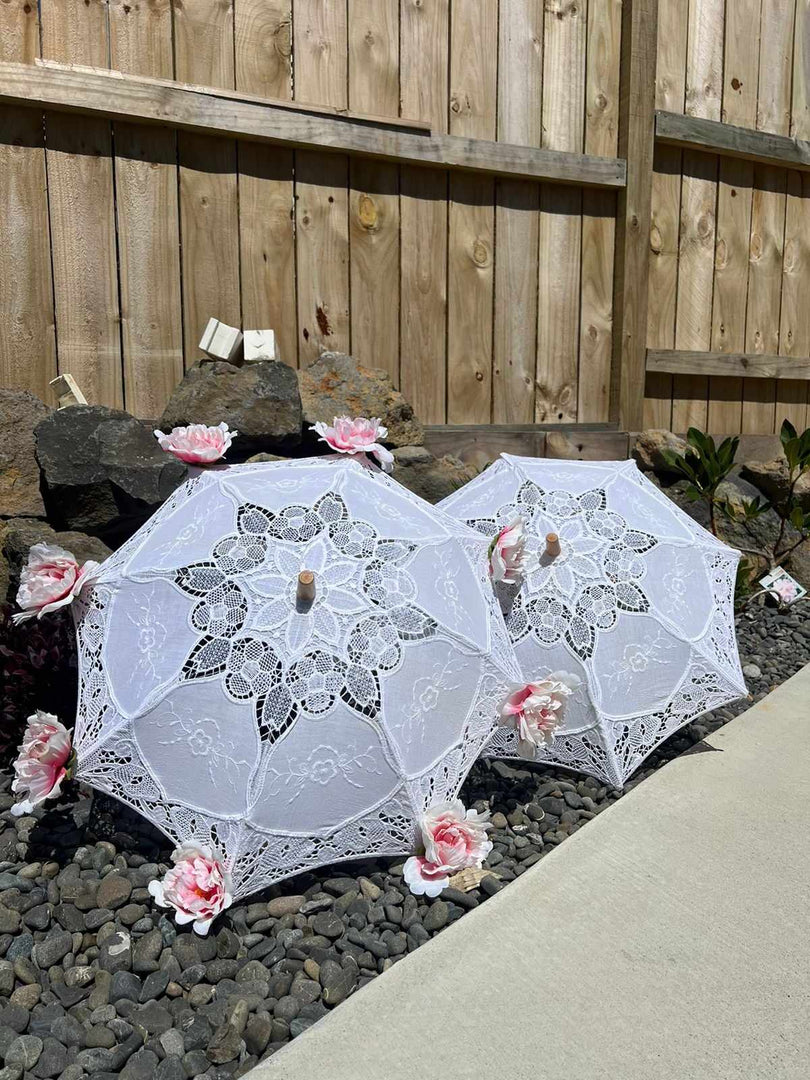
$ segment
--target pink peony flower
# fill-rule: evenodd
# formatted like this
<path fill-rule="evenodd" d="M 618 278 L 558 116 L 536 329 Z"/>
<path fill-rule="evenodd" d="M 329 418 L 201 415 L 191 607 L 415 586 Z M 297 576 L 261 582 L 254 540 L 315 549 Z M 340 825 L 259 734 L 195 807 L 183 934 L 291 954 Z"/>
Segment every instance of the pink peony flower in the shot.
<path fill-rule="evenodd" d="M 238 435 L 238 431 L 229 431 L 227 423 L 223 422 L 216 426 L 208 426 L 197 424 L 181 427 L 175 427 L 168 435 L 156 429 L 154 433 L 162 448 L 187 464 L 203 465 L 212 463 L 222 458 L 231 445 L 232 439 Z"/>
<path fill-rule="evenodd" d="M 525 563 L 525 535 L 524 520 L 518 517 L 499 532 L 490 545 L 489 553 L 491 578 L 496 583 L 504 582 L 510 584 L 520 581 Z"/>
<path fill-rule="evenodd" d="M 30 547 L 27 564 L 22 570 L 20 584 L 17 595 L 17 604 L 23 610 L 13 616 L 14 623 L 18 624 L 70 604 L 83 587 L 94 577 L 99 564 L 88 560 L 81 568 L 72 554 L 59 546 L 45 543 L 39 543 Z"/>
<path fill-rule="evenodd" d="M 188 843 L 176 849 L 172 855 L 173 868 L 165 874 L 163 880 L 149 882 L 148 891 L 162 907 L 174 907 L 176 911 L 175 920 L 178 925 L 193 923 L 193 928 L 199 935 L 206 935 L 213 920 L 223 911 L 230 907 L 233 901 L 230 878 L 222 863 L 213 853 L 211 848 Z"/>
<path fill-rule="evenodd" d="M 566 699 L 579 687 L 581 680 L 575 675 L 557 672 L 540 682 L 527 684 L 515 690 L 501 705 L 501 725 L 513 728 L 518 734 L 518 752 L 522 757 L 533 759 L 538 746 L 552 743 L 556 730 L 562 722 Z"/>
<path fill-rule="evenodd" d="M 387 428 L 381 424 L 378 418 L 369 419 L 361 417 L 352 419 L 348 417 L 335 417 L 331 427 L 322 422 L 318 422 L 311 428 L 335 451 L 352 455 L 363 452 L 373 454 L 378 460 L 383 471 L 391 472 L 394 459 L 390 451 L 381 445 L 381 440 L 385 439 L 388 433 Z"/>
<path fill-rule="evenodd" d="M 60 795 L 62 781 L 72 775 L 73 757 L 71 735 L 54 715 L 39 711 L 28 718 L 26 730 L 14 766 L 15 778 L 11 786 L 14 793 L 24 793 L 27 797 L 10 808 L 15 817 L 29 813 L 46 799 Z"/>
<path fill-rule="evenodd" d="M 492 848 L 492 843 L 486 838 L 486 831 L 489 827 L 488 813 L 480 814 L 474 810 L 467 810 L 458 799 L 435 806 L 424 815 L 421 822 L 421 830 L 426 855 L 409 857 L 404 866 L 404 879 L 413 894 L 435 897 L 448 885 L 450 875 L 466 867 L 479 867 Z"/>

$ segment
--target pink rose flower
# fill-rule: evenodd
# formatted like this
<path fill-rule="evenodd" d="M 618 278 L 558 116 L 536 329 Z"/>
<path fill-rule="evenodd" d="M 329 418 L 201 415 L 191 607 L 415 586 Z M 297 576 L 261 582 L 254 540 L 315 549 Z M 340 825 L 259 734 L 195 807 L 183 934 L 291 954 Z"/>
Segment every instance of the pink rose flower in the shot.
<path fill-rule="evenodd" d="M 213 920 L 233 903 L 230 878 L 222 863 L 213 853 L 211 848 L 188 843 L 176 849 L 172 855 L 173 868 L 165 873 L 163 881 L 151 881 L 147 889 L 161 907 L 175 907 L 175 920 L 178 925 L 193 923 L 193 928 L 199 935 L 206 935 Z"/>
<path fill-rule="evenodd" d="M 509 584 L 520 582 L 525 562 L 525 535 L 524 520 L 518 516 L 514 521 L 502 529 L 493 540 L 489 550 L 490 568 L 490 576 L 495 583 L 503 582 Z"/>
<path fill-rule="evenodd" d="M 404 866 L 404 879 L 413 894 L 435 897 L 448 885 L 450 875 L 466 867 L 479 867 L 494 845 L 487 839 L 486 830 L 491 827 L 488 821 L 489 814 L 466 809 L 458 799 L 431 808 L 422 818 L 421 831 L 426 855 L 409 857 Z"/>
<path fill-rule="evenodd" d="M 515 690 L 501 705 L 501 725 L 513 728 L 518 734 L 518 752 L 522 757 L 533 759 L 538 746 L 552 743 L 556 731 L 563 719 L 566 699 L 579 687 L 581 680 L 577 676 L 557 671 L 541 682 L 527 684 Z"/>
<path fill-rule="evenodd" d="M 183 462 L 198 465 L 210 464 L 222 458 L 231 445 L 232 439 L 238 435 L 238 431 L 229 431 L 227 423 L 223 422 L 216 426 L 208 426 L 197 424 L 181 427 L 175 427 L 168 435 L 157 429 L 154 433 L 162 449 L 172 454 Z"/>
<path fill-rule="evenodd" d="M 30 547 L 27 564 L 22 570 L 20 584 L 17 595 L 17 604 L 23 610 L 13 616 L 14 623 L 18 624 L 71 604 L 83 586 L 94 577 L 99 565 L 93 561 L 86 561 L 81 568 L 72 554 L 59 546 L 45 543 L 40 543 Z"/>
<path fill-rule="evenodd" d="M 26 730 L 14 766 L 15 778 L 10 786 L 15 793 L 25 794 L 25 798 L 11 807 L 12 814 L 16 816 L 29 813 L 46 799 L 60 795 L 62 782 L 72 775 L 72 746 L 70 733 L 54 715 L 39 711 L 28 718 Z"/>
<path fill-rule="evenodd" d="M 335 417 L 331 427 L 322 422 L 318 422 L 311 428 L 335 451 L 352 455 L 359 453 L 370 453 L 376 457 L 383 471 L 390 472 L 393 466 L 394 456 L 380 443 L 388 434 L 387 428 L 381 424 L 378 418 L 369 419 L 361 417 L 352 419 L 348 417 Z"/>

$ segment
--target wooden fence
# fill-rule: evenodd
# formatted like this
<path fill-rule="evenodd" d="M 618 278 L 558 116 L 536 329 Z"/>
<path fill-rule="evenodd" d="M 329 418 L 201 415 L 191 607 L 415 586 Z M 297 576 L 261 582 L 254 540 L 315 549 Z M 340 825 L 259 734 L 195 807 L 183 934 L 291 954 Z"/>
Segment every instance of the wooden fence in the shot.
<path fill-rule="evenodd" d="M 27 387 L 49 401 L 53 376 L 71 372 L 89 399 L 155 417 L 185 368 L 196 360 L 201 330 L 210 315 L 243 327 L 274 327 L 284 361 L 304 366 L 324 348 L 348 350 L 366 364 L 385 368 L 430 424 L 670 425 L 769 433 L 785 411 L 803 424 L 810 353 L 810 305 L 800 303 L 799 286 L 808 262 L 807 105 L 801 61 L 807 0 L 358 0 L 39 0 L 5 0 L 0 9 L 0 384 Z M 754 151 L 728 124 L 760 129 Z"/>

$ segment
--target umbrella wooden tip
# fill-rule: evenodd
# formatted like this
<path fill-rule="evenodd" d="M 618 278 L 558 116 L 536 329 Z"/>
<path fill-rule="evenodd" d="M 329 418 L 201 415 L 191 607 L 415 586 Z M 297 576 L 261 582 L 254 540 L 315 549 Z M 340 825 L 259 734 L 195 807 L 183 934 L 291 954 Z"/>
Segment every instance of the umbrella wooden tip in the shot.
<path fill-rule="evenodd" d="M 298 576 L 296 595 L 297 604 L 307 605 L 311 604 L 315 598 L 316 589 L 314 572 L 305 569 L 300 572 Z"/>
<path fill-rule="evenodd" d="M 546 535 L 546 543 L 545 554 L 550 557 L 557 557 L 561 552 L 560 540 L 558 534 L 551 532 Z"/>

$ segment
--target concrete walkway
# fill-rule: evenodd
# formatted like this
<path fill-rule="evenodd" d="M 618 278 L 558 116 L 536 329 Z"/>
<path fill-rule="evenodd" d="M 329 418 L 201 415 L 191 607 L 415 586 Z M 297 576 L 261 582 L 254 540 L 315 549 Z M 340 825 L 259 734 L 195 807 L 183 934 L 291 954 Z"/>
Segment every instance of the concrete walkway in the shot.
<path fill-rule="evenodd" d="M 756 706 L 650 778 L 511 885 L 354 996 L 284 1050 L 250 1073 L 251 1080 L 604 1080 L 779 1080 L 810 1075 L 810 666 Z"/>

